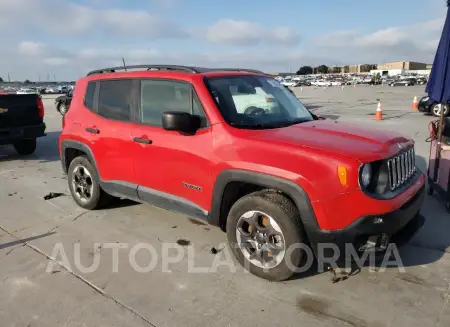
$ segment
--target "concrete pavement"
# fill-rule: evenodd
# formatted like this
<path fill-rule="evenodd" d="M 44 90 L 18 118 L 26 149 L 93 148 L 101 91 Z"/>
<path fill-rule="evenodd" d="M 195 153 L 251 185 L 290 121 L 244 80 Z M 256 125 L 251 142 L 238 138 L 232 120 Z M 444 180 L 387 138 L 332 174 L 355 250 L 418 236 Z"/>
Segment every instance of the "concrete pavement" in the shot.
<path fill-rule="evenodd" d="M 123 201 L 105 210 L 87 212 L 75 205 L 69 195 L 46 201 L 42 197 L 51 191 L 69 194 L 66 180 L 62 173 L 57 150 L 57 140 L 62 118 L 55 110 L 51 99 L 45 99 L 46 121 L 49 127 L 47 137 L 40 139 L 36 155 L 20 159 L 11 148 L 0 149 L 0 326 L 34 326 L 267 326 L 450 326 L 449 288 L 450 278 L 450 216 L 438 199 L 427 197 L 422 211 L 427 220 L 425 227 L 401 252 L 405 273 L 391 267 L 382 272 L 372 272 L 367 268 L 343 282 L 332 284 L 329 273 L 316 274 L 313 270 L 283 283 L 271 283 L 248 274 L 236 264 L 230 267 L 226 248 L 215 255 L 211 253 L 211 248 L 223 249 L 227 236 L 216 228 L 199 224 L 180 215 L 147 205 Z M 415 139 L 419 166 L 424 170 L 428 159 L 427 126 L 432 119 L 410 110 L 414 95 L 421 96 L 424 87 L 399 88 L 359 86 L 355 88 L 304 89 L 298 95 L 311 109 L 332 119 L 399 131 Z M 381 98 L 387 120 L 379 122 L 373 120 L 377 98 Z M 213 273 L 190 273 L 192 262 L 196 268 L 216 266 Z M 132 268 L 134 263 L 143 268 L 155 261 L 155 267 L 147 272 L 139 272 Z M 146 244 L 157 251 L 153 254 L 145 249 L 135 252 L 137 244 Z M 178 256 L 183 258 L 176 263 L 170 263 Z"/>

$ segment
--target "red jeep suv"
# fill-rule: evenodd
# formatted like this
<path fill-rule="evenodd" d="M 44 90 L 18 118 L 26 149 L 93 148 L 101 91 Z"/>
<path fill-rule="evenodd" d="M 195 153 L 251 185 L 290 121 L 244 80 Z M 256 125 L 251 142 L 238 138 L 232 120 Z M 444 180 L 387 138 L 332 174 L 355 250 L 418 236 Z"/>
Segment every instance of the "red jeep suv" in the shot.
<path fill-rule="evenodd" d="M 179 212 L 222 228 L 226 232 L 230 247 L 239 262 L 256 275 L 271 280 L 283 280 L 291 277 L 306 255 L 305 249 L 297 244 L 307 244 L 317 258 L 335 255 L 320 245 L 327 243 L 337 245 L 340 249 L 351 243 L 358 251 L 383 250 L 388 243 L 409 239 L 424 223 L 419 211 L 424 197 L 425 176 L 415 166 L 414 141 L 395 133 L 375 130 L 319 118 L 308 111 L 293 94 L 273 78 L 258 71 L 239 69 L 216 69 L 181 66 L 141 65 L 96 70 L 77 81 L 70 109 L 63 119 L 63 129 L 58 143 L 63 169 L 68 175 L 70 191 L 77 204 L 85 209 L 97 209 L 114 197 L 122 197 Z"/>

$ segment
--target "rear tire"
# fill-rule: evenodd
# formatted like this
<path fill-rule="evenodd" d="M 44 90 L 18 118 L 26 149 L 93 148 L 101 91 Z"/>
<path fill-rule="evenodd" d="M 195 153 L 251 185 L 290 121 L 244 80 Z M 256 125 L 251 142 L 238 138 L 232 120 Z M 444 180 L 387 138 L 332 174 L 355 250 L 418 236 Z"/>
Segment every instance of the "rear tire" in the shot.
<path fill-rule="evenodd" d="M 18 154 L 23 155 L 29 155 L 35 152 L 37 145 L 36 139 L 24 139 L 22 140 L 17 142 L 13 144 L 14 147 Z"/>
<path fill-rule="evenodd" d="M 69 189 L 73 198 L 78 205 L 84 209 L 93 210 L 103 207 L 112 199 L 112 196 L 103 191 L 100 186 L 97 172 L 86 155 L 77 157 L 70 163 L 68 171 L 68 177 Z"/>
<path fill-rule="evenodd" d="M 58 104 L 58 110 L 60 113 L 60 114 L 64 116 L 67 113 L 68 109 L 67 105 L 64 103 L 62 102 Z"/>
<path fill-rule="evenodd" d="M 229 245 L 238 262 L 253 274 L 264 279 L 276 281 L 286 280 L 295 274 L 295 269 L 299 267 L 305 255 L 305 251 L 297 246 L 291 250 L 287 250 L 294 245 L 304 243 L 305 238 L 298 210 L 292 201 L 278 192 L 270 190 L 264 190 L 249 194 L 241 198 L 232 206 L 227 219 L 227 236 Z M 264 221 L 268 222 L 258 226 L 258 221 Z M 284 245 L 284 250 L 280 250 Z"/>

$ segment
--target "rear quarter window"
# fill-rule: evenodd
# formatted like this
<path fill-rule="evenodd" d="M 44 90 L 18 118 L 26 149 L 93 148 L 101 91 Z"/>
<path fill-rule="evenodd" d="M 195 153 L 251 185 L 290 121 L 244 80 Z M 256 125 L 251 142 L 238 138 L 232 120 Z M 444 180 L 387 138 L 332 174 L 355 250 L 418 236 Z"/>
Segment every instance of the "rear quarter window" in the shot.
<path fill-rule="evenodd" d="M 89 82 L 87 86 L 86 91 L 84 98 L 84 106 L 89 109 L 92 110 L 94 110 L 94 99 L 97 82 Z"/>

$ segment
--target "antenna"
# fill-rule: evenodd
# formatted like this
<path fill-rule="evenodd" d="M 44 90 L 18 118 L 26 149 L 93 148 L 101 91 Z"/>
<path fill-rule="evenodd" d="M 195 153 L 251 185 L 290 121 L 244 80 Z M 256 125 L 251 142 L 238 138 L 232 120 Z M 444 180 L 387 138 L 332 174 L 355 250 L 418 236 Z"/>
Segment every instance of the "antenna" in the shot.
<path fill-rule="evenodd" d="M 127 71 L 125 60 L 122 56 L 122 60 L 125 71 Z"/>

